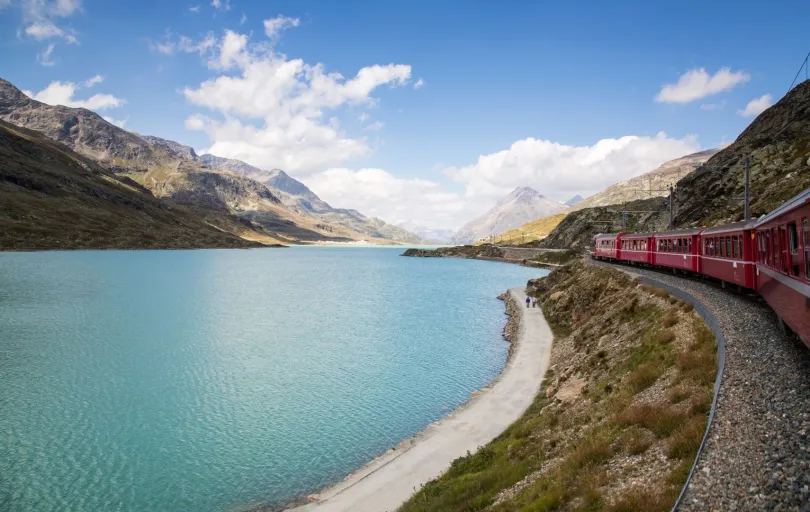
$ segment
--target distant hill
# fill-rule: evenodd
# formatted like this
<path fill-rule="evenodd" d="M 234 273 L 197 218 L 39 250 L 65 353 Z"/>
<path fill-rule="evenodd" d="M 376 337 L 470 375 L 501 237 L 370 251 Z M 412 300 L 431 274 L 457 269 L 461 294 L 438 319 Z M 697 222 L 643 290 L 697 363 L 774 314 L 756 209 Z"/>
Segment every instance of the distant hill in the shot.
<path fill-rule="evenodd" d="M 206 154 L 199 157 L 200 162 L 211 168 L 236 172 L 265 185 L 278 198 L 284 206 L 302 216 L 309 218 L 314 222 L 338 227 L 357 234 L 353 238 L 361 237 L 383 239 L 404 243 L 416 244 L 422 242 L 420 236 L 376 218 L 369 218 L 355 210 L 334 208 L 320 198 L 305 185 L 291 177 L 282 170 L 276 169 L 265 171 L 238 160 L 228 159 Z"/>
<path fill-rule="evenodd" d="M 211 220 L 211 212 L 217 209 L 219 218 L 241 225 L 250 232 L 245 235 L 251 240 L 263 240 L 270 234 L 272 239 L 290 243 L 301 242 L 366 240 L 376 243 L 419 243 L 419 237 L 376 219 L 370 219 L 355 211 L 333 209 L 302 184 L 279 170 L 265 171 L 236 160 L 222 159 L 209 154 L 200 156 L 190 147 L 154 136 L 143 136 L 121 129 L 90 110 L 49 105 L 33 100 L 7 81 L 0 79 L 0 119 L 31 129 L 62 143 L 119 176 L 128 178 L 150 190 L 154 195 L 185 204 L 193 212 L 196 208 L 201 218 Z"/>
<path fill-rule="evenodd" d="M 566 201 L 564 204 L 568 206 L 573 206 L 579 203 L 583 200 L 582 196 L 578 194 Z"/>
<path fill-rule="evenodd" d="M 405 222 L 397 225 L 407 231 L 413 233 L 422 238 L 425 242 L 433 244 L 448 244 L 455 233 L 455 231 L 448 229 L 440 229 L 428 228 L 412 222 Z"/>
<path fill-rule="evenodd" d="M 480 217 L 463 226 L 451 239 L 452 244 L 469 244 L 492 235 L 497 235 L 518 227 L 527 222 L 566 211 L 568 207 L 544 196 L 535 190 L 528 187 L 519 187 L 498 202 L 496 206 Z"/>
<path fill-rule="evenodd" d="M 717 152 L 702 166 L 681 178 L 675 185 L 675 227 L 710 226 L 743 219 L 744 163 L 746 155 L 750 156 L 751 216 L 756 218 L 773 210 L 798 193 L 810 187 L 810 81 L 805 81 L 790 91 L 780 100 L 761 114 L 728 146 Z M 586 246 L 596 232 L 616 232 L 620 227 L 620 210 L 650 210 L 658 212 L 629 216 L 627 229 L 631 231 L 647 231 L 667 229 L 669 217 L 665 198 L 632 201 L 620 207 L 613 205 L 584 209 L 570 213 L 542 243 L 546 247 Z"/>
<path fill-rule="evenodd" d="M 668 196 L 668 187 L 686 175 L 694 171 L 696 167 L 705 162 L 720 150 L 710 149 L 669 161 L 649 172 L 629 180 L 617 183 L 591 196 L 572 205 L 572 212 L 592 207 L 619 204 L 636 200 Z"/>
<path fill-rule="evenodd" d="M 493 241 L 497 243 L 522 244 L 542 240 L 548 236 L 563 220 L 568 213 L 561 213 L 528 222 L 516 228 L 500 234 Z"/>
<path fill-rule="evenodd" d="M 0 250 L 28 250 L 106 248 L 132 249 L 139 248 L 158 248 L 247 247 L 260 245 L 242 238 L 246 232 L 254 233 L 250 226 L 212 211 L 209 222 L 185 207 L 155 198 L 149 191 L 128 179 L 119 177 L 88 158 L 36 132 L 0 121 L 0 239 Z M 272 243 L 272 238 L 264 237 L 261 242 Z"/>

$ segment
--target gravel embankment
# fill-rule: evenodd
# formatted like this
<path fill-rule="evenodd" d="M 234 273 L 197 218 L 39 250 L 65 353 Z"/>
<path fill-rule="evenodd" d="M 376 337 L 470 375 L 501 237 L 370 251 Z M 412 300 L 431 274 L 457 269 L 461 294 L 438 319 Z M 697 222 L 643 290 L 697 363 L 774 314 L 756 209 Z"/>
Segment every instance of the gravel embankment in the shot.
<path fill-rule="evenodd" d="M 686 291 L 703 303 L 715 316 L 725 337 L 726 351 L 725 369 L 714 419 L 707 441 L 679 510 L 694 511 L 772 510 L 779 511 L 810 511 L 810 350 L 795 338 L 785 334 L 779 328 L 775 314 L 762 302 L 725 291 L 713 285 L 660 272 L 621 266 L 615 266 Z"/>

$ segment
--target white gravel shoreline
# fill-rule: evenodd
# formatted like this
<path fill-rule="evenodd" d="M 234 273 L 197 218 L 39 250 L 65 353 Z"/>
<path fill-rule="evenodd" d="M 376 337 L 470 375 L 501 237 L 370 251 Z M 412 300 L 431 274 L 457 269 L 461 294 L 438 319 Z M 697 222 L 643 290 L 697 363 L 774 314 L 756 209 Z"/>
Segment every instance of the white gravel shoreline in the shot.
<path fill-rule="evenodd" d="M 540 308 L 524 308 L 525 288 L 512 288 L 506 300 L 516 302 L 520 318 L 519 334 L 513 341 L 512 354 L 500 376 L 491 384 L 458 409 L 394 449 L 375 459 L 340 482 L 312 496 L 313 502 L 290 510 L 297 512 L 379 512 L 395 510 L 403 503 L 422 485 L 442 474 L 453 460 L 486 444 L 496 437 L 523 414 L 533 401 L 539 389 L 548 365 L 553 336 Z"/>

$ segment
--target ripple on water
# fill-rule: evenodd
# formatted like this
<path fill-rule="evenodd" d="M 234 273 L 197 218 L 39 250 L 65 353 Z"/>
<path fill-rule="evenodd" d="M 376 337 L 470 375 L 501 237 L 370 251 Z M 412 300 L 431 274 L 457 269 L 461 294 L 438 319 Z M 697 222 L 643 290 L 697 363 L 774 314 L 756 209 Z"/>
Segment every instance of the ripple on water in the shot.
<path fill-rule="evenodd" d="M 488 262 L 400 258 L 398 249 L 293 248 L 288 250 L 92 252 L 0 254 L 0 445 L 0 510 L 222 511 L 258 504 L 274 505 L 311 492 L 343 476 L 458 406 L 498 374 L 508 352 L 500 334 L 506 318 L 496 296 L 507 287 L 519 285 L 544 271 Z"/>

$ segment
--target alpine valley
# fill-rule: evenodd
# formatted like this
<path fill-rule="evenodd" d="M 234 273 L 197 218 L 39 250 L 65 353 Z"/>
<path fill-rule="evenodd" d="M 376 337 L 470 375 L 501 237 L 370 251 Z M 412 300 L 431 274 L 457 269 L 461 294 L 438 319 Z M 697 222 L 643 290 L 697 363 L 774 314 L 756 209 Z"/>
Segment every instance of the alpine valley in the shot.
<path fill-rule="evenodd" d="M 2 126 L 4 138 L 13 149 L 6 153 L 7 168 L 0 175 L 4 196 L 0 219 L 6 225 L 0 243 L 2 249 L 228 247 L 255 244 L 259 245 L 364 241 L 373 244 L 421 243 L 422 237 L 376 218 L 370 218 L 355 210 L 334 208 L 322 200 L 306 186 L 279 169 L 263 170 L 239 161 L 207 154 L 199 155 L 190 147 L 154 136 L 143 136 L 120 128 L 88 109 L 49 105 L 32 99 L 8 81 L 0 79 L 0 119 L 10 124 Z M 101 218 L 130 204 L 150 204 L 170 217 L 182 212 L 184 223 L 198 224 L 206 229 L 190 229 L 172 244 L 160 237 L 144 237 L 137 223 L 101 222 Z M 49 215 L 28 223 L 20 212 L 51 211 L 58 210 L 71 217 L 71 207 L 90 199 L 96 216 L 82 217 L 82 236 L 70 236 L 71 231 Z M 39 182 L 55 161 L 64 162 L 56 179 L 62 185 L 49 188 Z M 153 228 L 162 222 L 138 205 L 136 217 L 147 216 Z M 83 172 L 83 189 L 63 184 L 77 182 L 77 172 Z M 45 229 L 62 235 L 48 238 L 32 231 Z M 131 198 L 124 201 L 113 199 L 121 190 Z M 116 188 L 116 193 L 101 193 L 102 187 Z M 117 236 L 116 230 L 129 230 L 126 237 Z M 165 219 L 167 223 L 176 226 L 179 220 Z M 37 155 L 52 155 L 47 160 Z"/>

